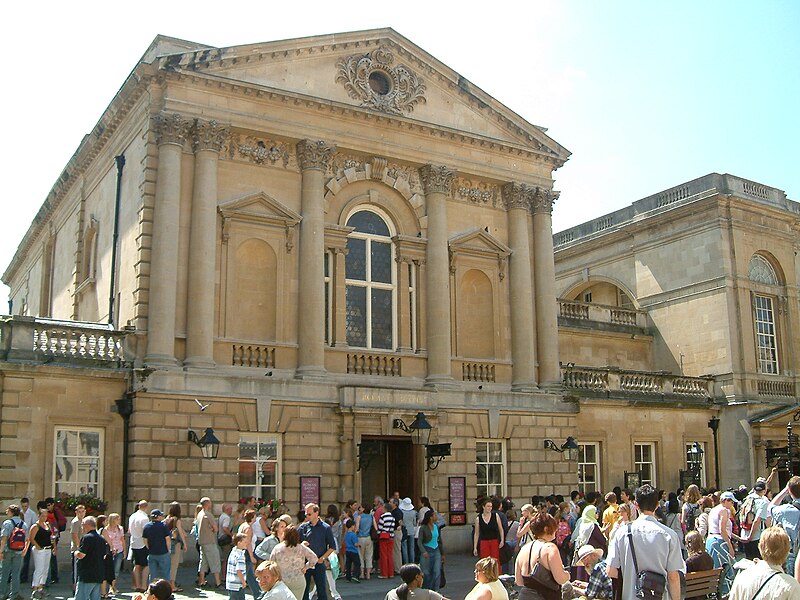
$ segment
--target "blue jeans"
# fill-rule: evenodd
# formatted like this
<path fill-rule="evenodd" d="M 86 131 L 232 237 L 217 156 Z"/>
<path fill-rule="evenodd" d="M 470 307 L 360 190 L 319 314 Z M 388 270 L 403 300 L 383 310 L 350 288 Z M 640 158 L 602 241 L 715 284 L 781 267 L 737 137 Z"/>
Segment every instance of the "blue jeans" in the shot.
<path fill-rule="evenodd" d="M 326 569 L 324 563 L 317 563 L 313 569 L 309 568 L 305 573 L 306 585 L 302 600 L 309 600 L 310 588 L 310 581 L 313 576 L 317 591 L 317 600 L 328 600 L 326 576 L 325 573 Z"/>
<path fill-rule="evenodd" d="M 425 551 L 428 555 L 428 558 L 425 558 L 424 553 L 421 557 L 421 567 L 424 577 L 423 588 L 438 592 L 441 575 L 441 554 L 439 546 L 434 551 L 425 546 Z"/>
<path fill-rule="evenodd" d="M 100 600 L 101 590 L 101 583 L 97 583 L 85 582 L 78 580 L 76 584 L 75 600 Z"/>
<path fill-rule="evenodd" d="M 254 598 L 258 598 L 262 592 L 259 585 L 258 581 L 255 576 L 255 571 L 254 566 L 250 559 L 249 555 L 246 555 L 246 578 L 247 584 L 253 594 Z"/>
<path fill-rule="evenodd" d="M 148 555 L 149 579 L 149 583 L 151 583 L 157 579 L 164 579 L 170 582 L 170 576 L 171 558 L 169 553 L 159 554 L 157 555 L 152 553 Z"/>
<path fill-rule="evenodd" d="M 118 553 L 113 555 L 113 559 L 114 575 L 115 580 L 118 578 L 121 571 L 122 564 L 125 556 L 123 552 Z"/>
<path fill-rule="evenodd" d="M 0 599 L 8 596 L 13 600 L 19 592 L 20 582 L 20 575 L 23 559 L 20 551 L 6 548 L 2 562 L 0 564 Z M 8 582 L 10 578 L 10 592 L 8 588 Z"/>
<path fill-rule="evenodd" d="M 416 540 L 414 537 L 413 530 L 405 532 L 401 544 L 402 560 L 403 564 L 415 563 L 415 550 Z"/>

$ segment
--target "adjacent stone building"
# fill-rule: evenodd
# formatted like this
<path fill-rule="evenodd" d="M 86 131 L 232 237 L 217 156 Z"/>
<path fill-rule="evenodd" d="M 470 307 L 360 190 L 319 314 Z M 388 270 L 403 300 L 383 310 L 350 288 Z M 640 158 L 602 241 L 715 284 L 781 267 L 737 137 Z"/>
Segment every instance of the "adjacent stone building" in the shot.
<path fill-rule="evenodd" d="M 800 419 L 798 396 L 800 300 L 797 281 L 800 274 L 800 204 L 788 199 L 783 191 L 730 175 L 710 174 L 636 201 L 627 207 L 554 235 L 557 292 L 559 297 L 560 353 L 567 387 L 581 397 L 578 424 L 581 442 L 587 444 L 601 487 L 616 480 L 620 466 L 633 470 L 642 465 L 658 487 L 675 488 L 680 470 L 687 467 L 683 451 L 696 442 L 705 450 L 704 481 L 714 485 L 713 434 L 707 426 L 710 408 L 719 410 L 720 486 L 727 487 L 746 482 L 778 465 L 782 482 L 788 478 L 786 425 Z M 800 469 L 800 454 L 794 465 Z"/>

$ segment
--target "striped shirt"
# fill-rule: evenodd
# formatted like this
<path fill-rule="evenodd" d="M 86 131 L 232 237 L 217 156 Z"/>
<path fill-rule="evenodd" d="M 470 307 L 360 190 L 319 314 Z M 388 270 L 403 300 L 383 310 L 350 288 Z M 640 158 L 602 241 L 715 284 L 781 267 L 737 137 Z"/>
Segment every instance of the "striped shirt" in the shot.
<path fill-rule="evenodd" d="M 396 521 L 393 515 L 389 511 L 385 511 L 381 516 L 378 522 L 378 530 L 379 534 L 384 532 L 389 533 L 389 537 L 393 539 L 396 526 Z"/>
<path fill-rule="evenodd" d="M 237 571 L 241 571 L 244 575 L 246 573 L 245 550 L 238 548 L 233 548 L 229 556 L 227 564 L 225 585 L 227 590 L 232 591 L 239 591 L 242 587 L 241 581 L 237 575 Z"/>

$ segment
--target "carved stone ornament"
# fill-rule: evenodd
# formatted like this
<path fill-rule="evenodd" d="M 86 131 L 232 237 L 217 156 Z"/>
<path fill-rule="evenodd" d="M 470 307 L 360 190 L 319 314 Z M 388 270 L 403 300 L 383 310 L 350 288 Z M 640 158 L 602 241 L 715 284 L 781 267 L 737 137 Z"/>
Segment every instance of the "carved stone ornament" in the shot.
<path fill-rule="evenodd" d="M 193 144 L 195 151 L 211 150 L 212 151 L 220 152 L 227 141 L 230 131 L 228 127 L 220 124 L 215 120 L 208 121 L 197 119 L 195 123 Z"/>
<path fill-rule="evenodd" d="M 504 185 L 502 189 L 503 200 L 507 210 L 518 209 L 530 210 L 531 206 L 531 197 L 534 192 L 530 187 L 524 184 L 516 182 L 512 182 Z"/>
<path fill-rule="evenodd" d="M 560 193 L 555 191 L 542 189 L 537 187 L 533 192 L 532 199 L 532 207 L 533 213 L 543 213 L 552 214 L 552 208 Z"/>
<path fill-rule="evenodd" d="M 411 69 L 401 64 L 393 66 L 394 56 L 388 48 L 381 47 L 367 54 L 352 55 L 342 59 L 337 64 L 338 71 L 336 81 L 343 84 L 348 93 L 353 99 L 361 101 L 361 105 L 380 111 L 395 114 L 411 113 L 417 103 L 424 104 L 426 100 L 424 94 L 426 89 L 424 83 Z"/>
<path fill-rule="evenodd" d="M 480 181 L 474 182 L 468 179 L 457 177 L 454 183 L 454 189 L 457 198 L 476 204 L 492 205 L 493 207 L 497 206 L 499 191 L 498 186 Z"/>
<path fill-rule="evenodd" d="M 297 156 L 301 170 L 312 169 L 316 169 L 325 172 L 330 162 L 336 151 L 336 146 L 321 140 L 310 140 L 306 139 L 297 143 Z"/>
<path fill-rule="evenodd" d="M 420 176 L 425 190 L 425 194 L 438 193 L 450 194 L 455 173 L 454 171 L 445 166 L 427 164 L 420 169 Z"/>
<path fill-rule="evenodd" d="M 183 145 L 188 136 L 190 128 L 190 122 L 183 118 L 180 114 L 174 113 L 166 114 L 162 113 L 154 116 L 154 122 L 158 145 L 171 144 Z"/>
<path fill-rule="evenodd" d="M 269 164 L 274 165 L 280 162 L 284 167 L 288 167 L 290 159 L 290 154 L 285 144 L 274 140 L 264 140 L 252 136 L 244 137 L 237 135 L 232 138 L 228 148 L 228 156 L 232 159 L 238 157 L 252 162 L 259 165 Z"/>

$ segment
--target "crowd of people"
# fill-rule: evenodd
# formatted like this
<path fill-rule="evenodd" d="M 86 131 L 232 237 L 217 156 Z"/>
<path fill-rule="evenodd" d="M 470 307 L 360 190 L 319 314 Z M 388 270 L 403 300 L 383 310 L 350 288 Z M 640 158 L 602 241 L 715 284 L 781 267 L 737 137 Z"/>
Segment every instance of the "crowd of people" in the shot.
<path fill-rule="evenodd" d="M 48 584 L 59 581 L 55 550 L 61 535 L 70 535 L 73 589 L 77 600 L 98 600 L 119 594 L 117 579 L 125 559 L 131 561 L 132 590 L 151 600 L 168 600 L 173 593 L 182 591 L 176 575 L 189 543 L 195 545 L 199 555 L 195 585 L 226 592 L 232 600 L 244 600 L 246 590 L 260 600 L 341 600 L 337 585 L 357 584 L 366 579 L 400 577 L 403 583 L 386 594 L 386 600 L 447 600 L 438 592 L 443 583 L 442 519 L 424 496 L 417 503 L 396 493 L 386 501 L 376 496 L 369 508 L 352 499 L 342 507 L 329 505 L 324 515 L 316 504 L 308 504 L 293 517 L 285 505 L 257 505 L 254 498 L 243 499 L 236 508 L 227 502 L 216 515 L 210 497 L 197 503 L 189 531 L 184 527 L 180 503 L 172 502 L 165 513 L 142 499 L 124 527 L 119 514 L 87 516 L 84 506 L 76 506 L 74 518 L 67 519 L 52 497 L 38 503 L 34 512 L 27 498 L 8 506 L 0 535 L 0 600 L 22 600 L 20 584 L 30 579 L 33 599 L 46 597 Z M 702 493 L 696 484 L 670 493 L 644 485 L 634 491 L 618 488 L 606 494 L 573 492 L 568 499 L 558 496 L 536 497 L 521 507 L 519 518 L 509 498 L 480 498 L 473 526 L 473 553 L 477 559 L 474 588 L 466 600 L 508 600 L 502 574 L 510 574 L 522 600 L 566 600 L 570 598 L 629 600 L 644 598 L 682 599 L 687 574 L 720 569 L 723 593 L 731 600 L 752 600 L 755 592 L 765 598 L 800 598 L 800 477 L 793 477 L 781 491 L 771 489 L 775 470 L 766 478 L 759 478 L 751 487 Z"/>

